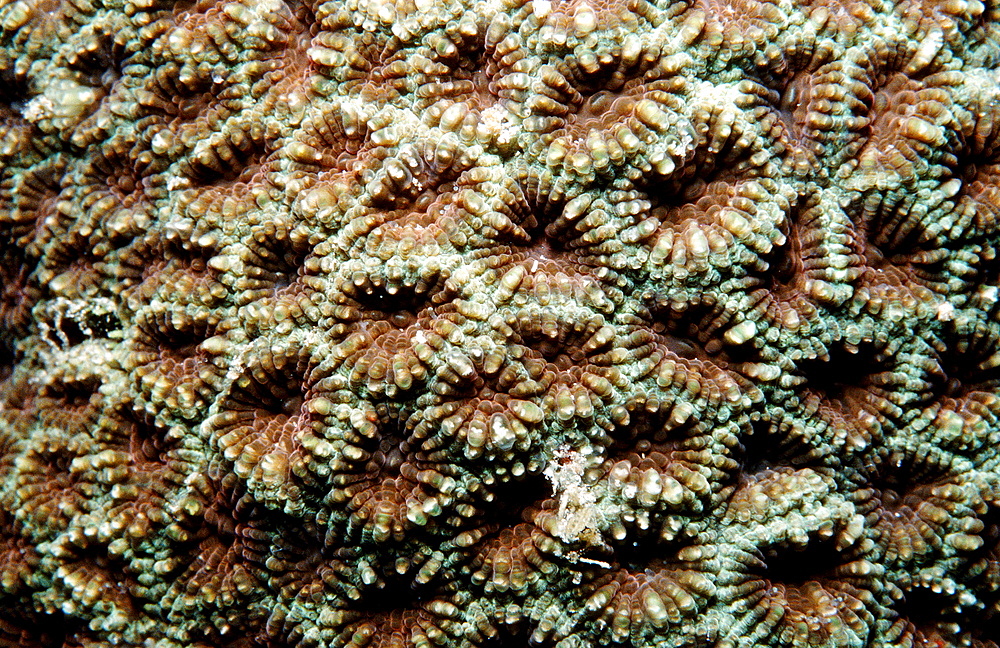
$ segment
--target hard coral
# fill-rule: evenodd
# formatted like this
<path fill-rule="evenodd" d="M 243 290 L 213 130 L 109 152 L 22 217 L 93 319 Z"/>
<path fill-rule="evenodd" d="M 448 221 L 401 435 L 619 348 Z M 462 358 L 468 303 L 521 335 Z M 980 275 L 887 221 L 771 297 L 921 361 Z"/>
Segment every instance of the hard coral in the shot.
<path fill-rule="evenodd" d="M 673 0 L 263 0 L 0 0 L 0 644 L 27 646 L 464 646 L 993 647 L 1000 643 L 1000 223 L 1000 10 L 992 2 Z"/>

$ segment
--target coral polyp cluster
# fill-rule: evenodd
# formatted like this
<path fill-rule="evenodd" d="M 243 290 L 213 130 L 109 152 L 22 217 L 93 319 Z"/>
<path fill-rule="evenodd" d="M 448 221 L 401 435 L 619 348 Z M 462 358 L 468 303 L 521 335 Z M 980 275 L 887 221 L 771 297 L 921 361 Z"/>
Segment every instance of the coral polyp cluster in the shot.
<path fill-rule="evenodd" d="M 998 648 L 1000 631 L 1000 6 L 981 1 L 524 0 L 0 0 L 0 646 L 370 647 Z"/>

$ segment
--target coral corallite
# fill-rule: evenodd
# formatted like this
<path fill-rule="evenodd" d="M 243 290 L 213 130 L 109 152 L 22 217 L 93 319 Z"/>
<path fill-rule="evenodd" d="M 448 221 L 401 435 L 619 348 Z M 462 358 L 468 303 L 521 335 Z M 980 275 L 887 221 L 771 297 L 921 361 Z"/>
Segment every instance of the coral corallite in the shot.
<path fill-rule="evenodd" d="M 603 648 L 998 648 L 1000 620 L 1000 3 L 988 0 L 0 0 L 0 646 L 194 648 Z"/>

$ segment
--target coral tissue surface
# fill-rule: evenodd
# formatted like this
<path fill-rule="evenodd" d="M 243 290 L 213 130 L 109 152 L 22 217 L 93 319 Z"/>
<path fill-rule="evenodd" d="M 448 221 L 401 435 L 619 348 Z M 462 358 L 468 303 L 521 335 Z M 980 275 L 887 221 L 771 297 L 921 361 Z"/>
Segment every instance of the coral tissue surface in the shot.
<path fill-rule="evenodd" d="M 996 648 L 1000 638 L 1000 4 L 977 0 L 657 0 L 0 0 L 0 645 L 27 647 L 640 648 Z"/>

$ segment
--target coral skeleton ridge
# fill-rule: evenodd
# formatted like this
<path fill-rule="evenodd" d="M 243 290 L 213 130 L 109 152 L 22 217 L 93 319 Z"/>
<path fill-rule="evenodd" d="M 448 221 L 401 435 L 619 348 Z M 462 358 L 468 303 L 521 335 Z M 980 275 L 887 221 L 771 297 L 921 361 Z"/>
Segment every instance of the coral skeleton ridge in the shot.
<path fill-rule="evenodd" d="M 1000 4 L 992 0 L 0 0 L 0 646 L 87 648 L 513 648 L 998 648 L 1000 624 Z"/>

